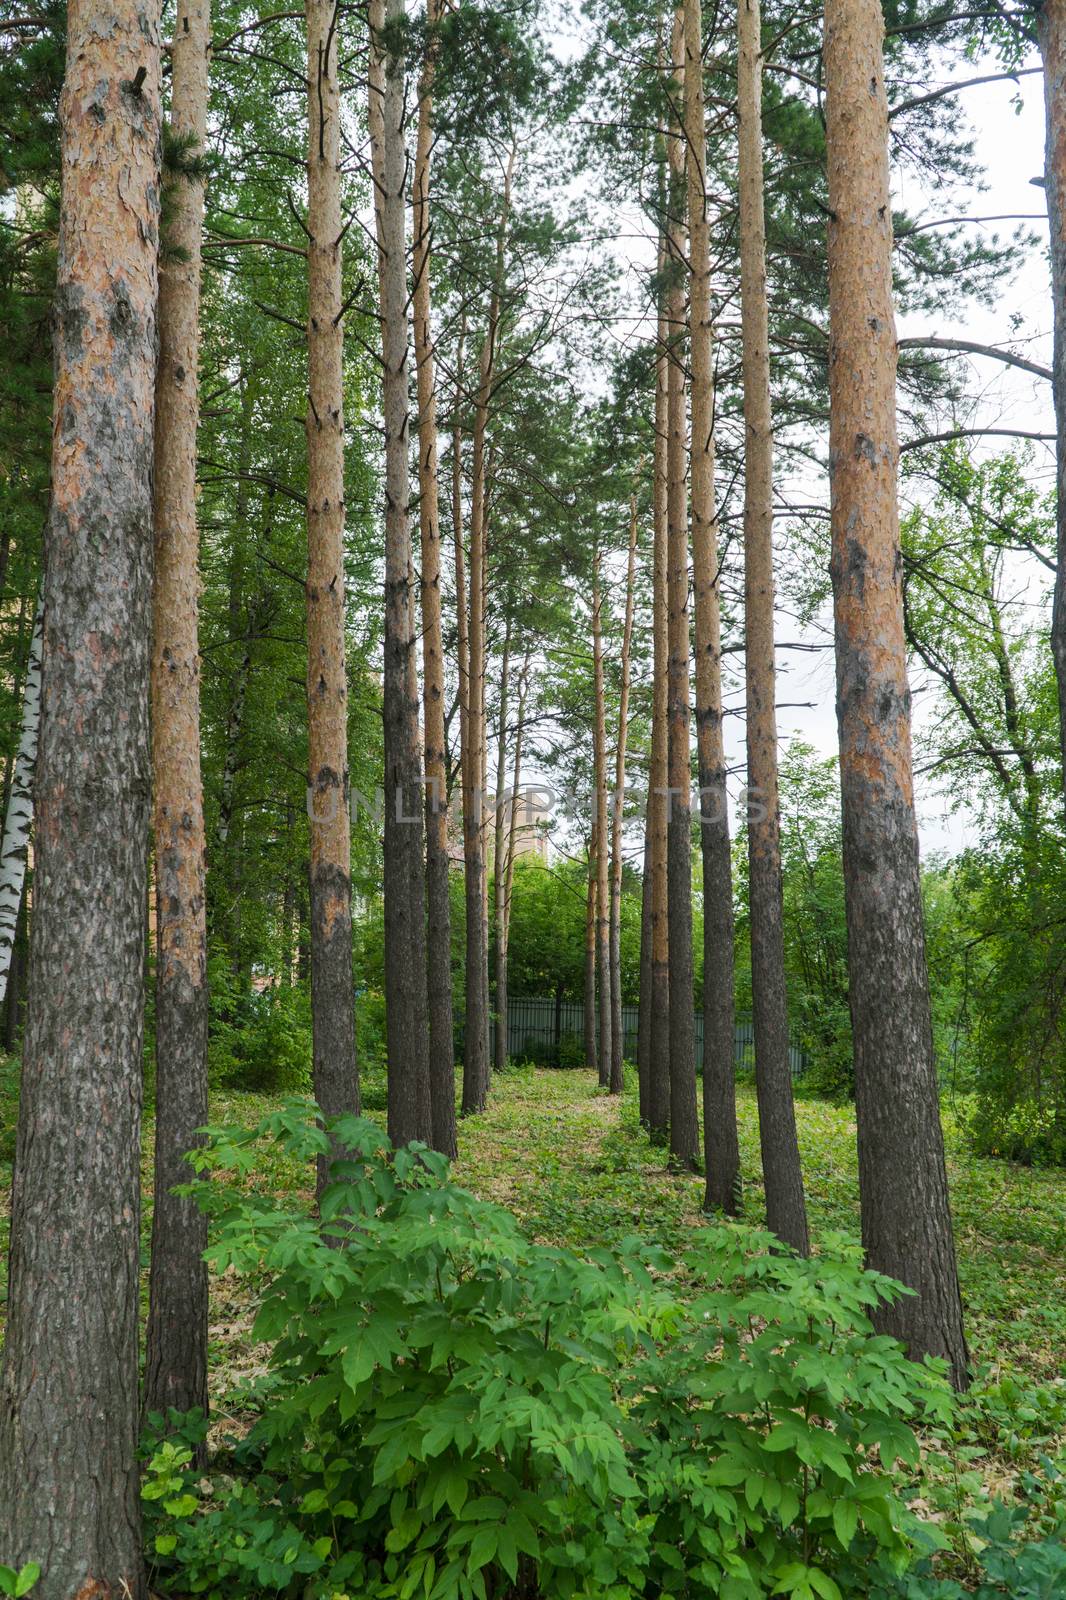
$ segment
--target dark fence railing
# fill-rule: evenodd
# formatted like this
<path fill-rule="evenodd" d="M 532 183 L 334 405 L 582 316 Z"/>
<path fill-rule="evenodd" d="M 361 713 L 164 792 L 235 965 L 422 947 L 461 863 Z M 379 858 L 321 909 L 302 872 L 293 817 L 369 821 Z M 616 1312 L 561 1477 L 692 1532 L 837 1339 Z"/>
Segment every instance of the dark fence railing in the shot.
<path fill-rule="evenodd" d="M 568 1068 L 584 1066 L 582 1003 L 543 997 L 513 997 L 508 1004 L 508 1055 L 511 1060 L 545 1066 Z M 737 1018 L 734 1040 L 734 1061 L 738 1068 L 754 1067 L 754 1035 L 751 1017 Z M 636 1058 L 639 1007 L 628 1004 L 622 1008 L 625 1056 L 629 1061 Z M 793 1043 L 790 1047 L 790 1063 L 793 1076 L 802 1075 L 806 1065 L 805 1053 Z M 699 1011 L 695 1015 L 696 1060 L 698 1066 L 702 1064 L 703 1042 L 703 1016 Z M 490 1057 L 495 1065 L 495 1030 L 490 1024 Z M 457 1057 L 462 1058 L 461 1021 L 456 1040 Z"/>

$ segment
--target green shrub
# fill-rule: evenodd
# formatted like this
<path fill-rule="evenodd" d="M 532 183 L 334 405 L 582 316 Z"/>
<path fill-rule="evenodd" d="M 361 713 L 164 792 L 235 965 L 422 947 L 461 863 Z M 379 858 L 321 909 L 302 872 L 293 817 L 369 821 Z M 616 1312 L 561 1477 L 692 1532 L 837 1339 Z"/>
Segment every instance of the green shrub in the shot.
<path fill-rule="evenodd" d="M 0 1163 L 13 1163 L 15 1154 L 19 1096 L 20 1062 L 17 1057 L 0 1057 Z"/>
<path fill-rule="evenodd" d="M 271 1093 L 308 1090 L 311 1080 L 312 1042 L 309 992 L 303 986 L 275 986 L 234 997 L 224 1009 L 220 1005 L 212 1022 L 209 1049 L 209 1070 L 213 1084 L 255 1093 Z"/>
<path fill-rule="evenodd" d="M 889 1469 L 918 1457 L 913 1422 L 948 1415 L 953 1402 L 938 1371 L 909 1363 L 891 1340 L 873 1336 L 866 1312 L 899 1288 L 861 1269 L 853 1250 L 801 1262 L 749 1227 L 708 1225 L 675 1282 L 680 1263 L 634 1243 L 588 1258 L 528 1241 L 510 1214 L 448 1183 L 442 1158 L 417 1148 L 391 1151 L 378 1128 L 350 1117 L 331 1124 L 348 1153 L 323 1199 L 321 1222 L 290 1197 L 263 1196 L 224 1181 L 255 1166 L 257 1139 L 277 1139 L 290 1157 L 310 1162 L 326 1141 L 308 1102 L 293 1102 L 252 1130 L 215 1129 L 195 1160 L 204 1176 L 193 1191 L 215 1218 L 211 1261 L 262 1286 L 254 1337 L 273 1346 L 258 1422 L 204 1480 L 194 1472 L 189 1439 L 168 1440 L 153 1452 L 145 1489 L 156 1588 L 209 1596 L 357 1594 L 361 1600 L 484 1600 L 536 1595 L 548 1600 L 622 1600 L 651 1595 L 730 1600 L 790 1593 L 799 1600 L 834 1600 L 843 1592 L 833 1572 L 856 1560 L 902 1571 L 920 1530 Z"/>
<path fill-rule="evenodd" d="M 1026 1507 L 997 1505 L 989 1515 L 969 1521 L 969 1535 L 976 1551 L 971 1560 L 972 1570 L 965 1585 L 951 1578 L 936 1577 L 928 1556 L 902 1576 L 875 1569 L 865 1577 L 866 1587 L 855 1590 L 873 1600 L 1061 1600 L 1066 1594 L 1066 1531 L 1048 1537 L 1028 1539 L 1028 1513 Z"/>

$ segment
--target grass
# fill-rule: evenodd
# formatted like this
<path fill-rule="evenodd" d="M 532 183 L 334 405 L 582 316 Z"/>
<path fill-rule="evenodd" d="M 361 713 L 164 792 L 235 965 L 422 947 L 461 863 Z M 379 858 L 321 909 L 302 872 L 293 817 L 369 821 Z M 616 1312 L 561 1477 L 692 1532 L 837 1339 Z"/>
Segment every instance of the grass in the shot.
<path fill-rule="evenodd" d="M 958 1495 L 970 1499 L 1014 1489 L 1024 1473 L 1066 1471 L 1066 1174 L 971 1157 L 949 1107 L 945 1109 L 945 1129 L 956 1236 L 969 1342 L 976 1373 L 974 1396 L 963 1410 L 951 1470 Z M 698 1228 L 715 1225 L 701 1214 L 702 1181 L 670 1170 L 638 1125 L 632 1089 L 620 1102 L 599 1092 L 593 1073 L 512 1068 L 497 1076 L 488 1111 L 461 1124 L 457 1179 L 476 1193 L 510 1207 L 534 1237 L 580 1250 L 638 1234 L 676 1254 Z M 801 1099 L 796 1107 L 814 1247 L 830 1231 L 859 1234 L 854 1109 Z M 232 1416 L 249 1379 L 261 1372 L 265 1355 L 249 1339 L 254 1310 L 234 1284 L 216 1276 L 212 1285 L 212 1391 L 220 1414 Z M 743 1084 L 737 1095 L 747 1218 L 764 1222 L 762 1187 L 758 1177 L 758 1126 L 753 1090 Z M 250 1124 L 278 1103 L 268 1097 L 225 1091 L 213 1096 L 212 1120 Z M 308 1188 L 308 1173 L 266 1149 L 253 1182 L 275 1192 Z M 0 1065 L 0 1162 L 10 1159 L 3 1129 L 14 1126 L 14 1068 Z M 372 1082 L 367 1098 L 374 1118 L 383 1121 L 381 1086 Z M 145 1263 L 150 1225 L 150 1165 L 146 1147 Z M 0 1164 L 0 1197 L 10 1184 L 10 1166 Z"/>

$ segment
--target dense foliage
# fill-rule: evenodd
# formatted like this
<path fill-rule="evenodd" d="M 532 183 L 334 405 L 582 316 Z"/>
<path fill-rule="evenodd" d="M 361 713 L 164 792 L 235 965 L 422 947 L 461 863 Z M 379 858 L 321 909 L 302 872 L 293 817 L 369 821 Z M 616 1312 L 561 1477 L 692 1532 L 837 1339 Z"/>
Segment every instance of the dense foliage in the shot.
<path fill-rule="evenodd" d="M 449 1183 L 441 1158 L 417 1150 L 391 1152 L 376 1126 L 344 1118 L 333 1127 L 347 1149 L 317 1218 L 305 1207 L 226 1183 L 254 1166 L 256 1140 L 278 1139 L 287 1154 L 305 1160 L 329 1144 L 306 1108 L 295 1101 L 251 1130 L 215 1129 L 196 1165 L 213 1177 L 197 1191 L 215 1218 L 212 1263 L 262 1285 L 253 1337 L 272 1346 L 260 1420 L 203 1484 L 192 1469 L 189 1448 L 170 1440 L 153 1453 L 143 1494 L 154 1509 L 158 1584 L 212 1596 L 304 1588 L 315 1594 L 478 1596 L 514 1591 L 564 1597 L 707 1592 L 739 1600 L 778 1592 L 833 1600 L 841 1591 L 831 1573 L 873 1560 L 902 1571 L 919 1535 L 891 1469 L 918 1460 L 913 1423 L 949 1417 L 952 1403 L 937 1373 L 907 1362 L 892 1341 L 871 1336 L 868 1312 L 899 1289 L 867 1272 L 839 1248 L 814 1262 L 797 1261 L 749 1228 L 707 1228 L 683 1264 L 683 1295 L 663 1275 L 682 1265 L 632 1240 L 620 1251 L 581 1256 L 528 1241 L 510 1214 Z"/>

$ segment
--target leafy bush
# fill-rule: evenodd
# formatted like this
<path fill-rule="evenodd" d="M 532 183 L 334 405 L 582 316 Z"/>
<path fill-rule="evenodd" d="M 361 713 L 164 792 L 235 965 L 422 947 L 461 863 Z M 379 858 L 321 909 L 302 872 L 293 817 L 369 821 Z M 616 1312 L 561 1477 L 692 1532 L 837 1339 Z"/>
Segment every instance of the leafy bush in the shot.
<path fill-rule="evenodd" d="M 977 1547 L 969 1580 L 965 1585 L 953 1579 L 935 1577 L 928 1557 L 903 1576 L 876 1571 L 868 1577 L 868 1587 L 860 1591 L 873 1600 L 1060 1600 L 1066 1593 L 1066 1533 L 1026 1540 L 1028 1514 L 1025 1506 L 997 1506 L 988 1516 L 970 1520 L 970 1536 Z"/>
<path fill-rule="evenodd" d="M 899 1287 L 862 1270 L 853 1251 L 801 1262 L 755 1230 L 720 1223 L 704 1229 L 677 1282 L 678 1261 L 634 1243 L 587 1258 L 528 1241 L 511 1215 L 447 1182 L 443 1159 L 415 1148 L 391 1151 L 377 1127 L 348 1117 L 330 1125 L 347 1152 L 317 1218 L 292 1199 L 248 1193 L 239 1181 L 255 1164 L 257 1139 L 279 1140 L 289 1156 L 310 1162 L 327 1141 L 308 1102 L 293 1102 L 252 1130 L 216 1129 L 195 1159 L 204 1176 L 193 1191 L 215 1218 L 211 1260 L 262 1285 L 254 1336 L 273 1345 L 262 1413 L 251 1432 L 201 1480 L 185 1438 L 155 1449 L 145 1485 L 157 1587 L 213 1597 L 261 1594 L 483 1600 L 536 1595 L 557 1600 L 625 1600 L 642 1595 L 837 1600 L 842 1591 L 833 1572 L 854 1561 L 903 1570 L 919 1530 L 889 1470 L 894 1460 L 916 1461 L 915 1420 L 948 1415 L 952 1401 L 940 1373 L 908 1362 L 893 1341 L 873 1336 L 866 1312 Z"/>
<path fill-rule="evenodd" d="M 277 987 L 235 995 L 228 1005 L 221 1004 L 217 995 L 209 1048 L 209 1070 L 214 1084 L 259 1093 L 306 1090 L 310 1085 L 310 1064 L 312 1055 L 310 997 L 305 986 Z"/>

